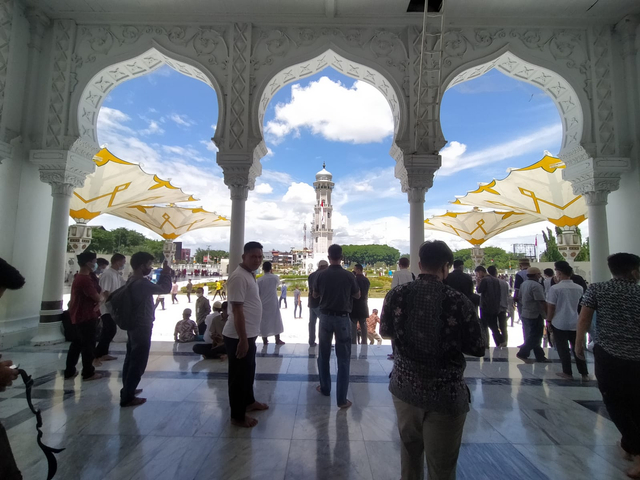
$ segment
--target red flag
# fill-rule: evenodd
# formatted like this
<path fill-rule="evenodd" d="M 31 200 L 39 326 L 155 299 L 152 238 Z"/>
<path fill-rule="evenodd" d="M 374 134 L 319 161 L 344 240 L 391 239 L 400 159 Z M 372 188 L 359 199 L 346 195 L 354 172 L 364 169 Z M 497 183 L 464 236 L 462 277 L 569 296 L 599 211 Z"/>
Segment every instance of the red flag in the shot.
<path fill-rule="evenodd" d="M 535 241 L 535 245 L 537 248 L 538 245 L 537 236 L 536 234 Z"/>

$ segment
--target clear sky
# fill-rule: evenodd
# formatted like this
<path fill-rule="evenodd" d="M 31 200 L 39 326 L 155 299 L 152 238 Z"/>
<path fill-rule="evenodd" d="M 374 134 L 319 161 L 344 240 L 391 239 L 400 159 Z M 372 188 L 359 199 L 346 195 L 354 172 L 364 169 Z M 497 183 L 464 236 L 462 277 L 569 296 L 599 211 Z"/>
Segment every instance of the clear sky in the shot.
<path fill-rule="evenodd" d="M 324 161 L 336 184 L 333 197 L 335 241 L 339 243 L 387 243 L 405 252 L 409 250 L 408 201 L 393 173 L 394 161 L 389 154 L 393 130 L 391 112 L 383 96 L 371 85 L 351 79 L 329 68 L 320 73 L 284 87 L 272 99 L 265 116 L 264 133 L 269 153 L 262 161 L 263 171 L 247 201 L 246 240 L 258 240 L 271 250 L 302 246 L 303 223 L 310 225 L 315 197 L 312 184 Z M 99 115 L 98 130 L 100 143 L 125 160 L 142 163 L 146 171 L 155 173 L 199 198 L 198 206 L 224 214 L 230 214 L 229 190 L 223 183 L 221 168 L 216 165 L 216 147 L 211 141 L 218 119 L 217 95 L 209 86 L 164 66 L 150 75 L 126 82 L 115 89 L 106 100 Z M 508 167 L 523 167 L 536 162 L 548 151 L 557 155 L 561 140 L 560 118 L 553 103 L 541 90 L 493 70 L 480 78 L 458 85 L 445 93 L 441 112 L 443 132 L 449 144 L 443 149 L 443 165 L 426 197 L 425 215 L 443 214 L 447 209 L 460 210 L 447 203 L 483 182 L 504 178 Z M 212 229 L 193 232 L 180 238 L 187 247 L 207 247 L 228 249 L 228 229 Z M 542 223 L 508 232 L 486 243 L 510 250 L 512 243 L 531 243 L 546 225 Z M 111 228 L 122 226 L 133 228 L 153 238 L 160 238 L 144 228 L 105 214 L 91 223 Z M 426 237 L 447 240 L 454 249 L 469 247 L 467 243 L 448 234 L 425 231 Z"/>

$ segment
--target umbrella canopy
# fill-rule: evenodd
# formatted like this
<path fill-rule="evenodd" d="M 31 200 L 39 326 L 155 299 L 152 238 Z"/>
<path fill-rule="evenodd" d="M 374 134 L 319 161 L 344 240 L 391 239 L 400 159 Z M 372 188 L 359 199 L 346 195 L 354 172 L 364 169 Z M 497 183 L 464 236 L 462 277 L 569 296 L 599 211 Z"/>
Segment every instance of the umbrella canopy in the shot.
<path fill-rule="evenodd" d="M 147 228 L 162 236 L 166 240 L 173 240 L 188 232 L 203 228 L 224 227 L 230 227 L 230 219 L 213 212 L 208 212 L 201 208 L 189 208 L 172 205 L 166 206 L 146 206 L 137 205 L 122 208 L 108 212 L 112 215 L 131 221 Z"/>
<path fill-rule="evenodd" d="M 517 169 L 511 169 L 507 177 L 502 180 L 495 180 L 486 184 L 481 184 L 477 190 L 469 192 L 452 203 L 459 205 L 465 205 L 527 213 L 548 221 L 559 227 L 576 227 L 587 218 L 587 206 L 583 197 L 574 193 L 570 182 L 562 179 L 562 170 L 566 167 L 559 159 L 547 155 L 538 162 L 528 167 Z"/>
<path fill-rule="evenodd" d="M 191 195 L 185 193 L 179 188 L 172 185 L 170 181 L 161 179 L 156 175 L 145 173 L 138 164 L 130 163 L 118 158 L 104 147 L 94 158 L 97 167 L 95 172 L 88 176 L 83 187 L 75 190 L 71 200 L 70 215 L 77 222 L 86 223 L 101 214 L 108 213 L 124 206 L 146 204 L 164 204 L 180 202 L 196 201 Z"/>
<path fill-rule="evenodd" d="M 475 246 L 479 246 L 492 237 L 511 229 L 542 221 L 540 217 L 525 213 L 509 211 L 490 211 L 484 212 L 476 207 L 471 212 L 449 212 L 425 220 L 425 229 L 441 231 L 455 235 Z"/>

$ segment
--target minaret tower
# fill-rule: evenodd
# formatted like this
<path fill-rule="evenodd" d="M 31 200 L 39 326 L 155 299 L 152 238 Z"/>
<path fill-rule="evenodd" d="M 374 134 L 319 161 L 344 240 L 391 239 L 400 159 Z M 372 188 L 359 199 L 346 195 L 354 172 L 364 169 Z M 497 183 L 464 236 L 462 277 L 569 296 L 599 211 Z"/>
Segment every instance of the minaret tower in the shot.
<path fill-rule="evenodd" d="M 315 259 L 322 259 L 327 257 L 328 248 L 333 242 L 332 213 L 331 194 L 335 184 L 332 181 L 332 174 L 326 170 L 324 162 L 323 169 L 316 174 L 316 182 L 314 182 L 314 186 L 316 193 L 316 204 L 314 208 L 314 221 L 312 225 L 312 246 Z"/>

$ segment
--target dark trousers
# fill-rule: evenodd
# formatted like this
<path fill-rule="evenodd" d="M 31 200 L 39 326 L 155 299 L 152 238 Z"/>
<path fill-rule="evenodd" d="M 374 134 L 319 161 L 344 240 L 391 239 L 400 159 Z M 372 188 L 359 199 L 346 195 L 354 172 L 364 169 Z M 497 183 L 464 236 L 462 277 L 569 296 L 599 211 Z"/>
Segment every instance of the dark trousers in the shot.
<path fill-rule="evenodd" d="M 573 352 L 579 374 L 584 375 L 588 375 L 588 370 L 586 361 L 579 358 L 575 355 L 576 331 L 560 330 L 552 325 L 554 337 L 554 341 L 558 355 L 562 363 L 562 369 L 564 374 L 572 375 L 571 356 Z"/>
<path fill-rule="evenodd" d="M 176 303 L 180 303 L 179 302 L 177 298 L 177 294 L 171 294 L 172 304 Z"/>
<path fill-rule="evenodd" d="M 486 312 L 481 309 L 481 319 L 487 342 L 486 341 L 485 345 L 489 346 L 488 337 L 486 334 L 487 328 L 491 330 L 494 341 L 497 347 L 504 342 L 503 338 L 498 326 L 498 313 L 490 313 Z"/>
<path fill-rule="evenodd" d="M 204 335 L 204 334 L 206 330 L 206 325 L 205 321 L 202 321 L 202 322 L 198 324 L 198 331 L 199 335 Z"/>
<path fill-rule="evenodd" d="M 298 311 L 299 309 L 299 315 L 301 319 L 302 315 L 302 307 L 301 303 L 295 302 L 294 309 L 294 318 L 296 318 L 296 314 Z"/>
<path fill-rule="evenodd" d="M 109 353 L 109 348 L 110 344 L 117 332 L 117 327 L 115 322 L 112 318 L 110 314 L 105 314 L 101 316 L 102 325 L 102 329 L 97 346 L 95 350 L 95 355 L 97 359 Z"/>
<path fill-rule="evenodd" d="M 219 345 L 215 347 L 211 344 L 205 343 L 200 344 L 195 344 L 192 349 L 194 353 L 205 356 L 208 359 L 212 359 L 219 358 L 221 355 L 226 354 L 226 348 L 224 344 Z"/>
<path fill-rule="evenodd" d="M 360 340 L 360 344 L 366 344 L 368 339 L 367 336 L 367 331 L 368 333 L 367 327 L 366 318 L 360 318 L 356 319 L 351 319 L 352 328 L 351 331 L 351 344 L 357 344 L 358 340 L 357 325 L 360 324 L 360 333 L 361 331 Z"/>
<path fill-rule="evenodd" d="M 603 399 L 610 417 L 622 435 L 621 446 L 626 452 L 632 455 L 640 455 L 640 362 L 622 359 L 611 355 L 596 343 L 593 352 L 595 359 L 595 372 Z"/>
<path fill-rule="evenodd" d="M 279 301 L 279 308 L 282 308 L 282 303 L 284 300 L 285 308 L 287 308 L 287 299 L 286 295 L 284 296 L 280 296 Z"/>
<path fill-rule="evenodd" d="M 10 446 L 7 434 L 4 427 L 0 423 L 0 479 L 7 480 L 21 480 L 24 478 L 18 468 Z"/>
<path fill-rule="evenodd" d="M 327 315 L 321 312 L 320 317 L 318 354 L 317 361 L 321 391 L 323 395 L 329 396 L 331 391 L 330 361 L 332 340 L 335 333 L 335 351 L 337 359 L 337 379 L 336 383 L 337 405 L 341 406 L 346 404 L 349 384 L 351 349 L 351 322 L 348 316 L 341 316 Z"/>
<path fill-rule="evenodd" d="M 128 403 L 134 399 L 135 395 L 135 391 L 138 386 L 142 376 L 145 372 L 150 352 L 151 342 L 152 325 L 140 325 L 128 331 L 128 338 L 122 376 L 123 386 L 120 393 L 120 404 L 123 405 Z"/>
<path fill-rule="evenodd" d="M 499 312 L 498 315 L 498 325 L 503 339 L 503 343 L 507 344 L 508 342 L 508 338 L 507 317 L 507 313 L 506 311 L 504 312 Z"/>
<path fill-rule="evenodd" d="M 316 343 L 316 325 L 318 317 L 318 311 L 317 307 L 309 307 L 309 345 Z"/>
<path fill-rule="evenodd" d="M 519 350 L 518 355 L 523 357 L 528 358 L 532 350 L 537 361 L 545 359 L 545 353 L 541 346 L 544 329 L 544 321 L 541 315 L 536 318 L 527 318 L 521 317 L 521 320 L 526 333 L 525 341 L 521 349 Z"/>
<path fill-rule="evenodd" d="M 191 294 L 192 293 L 188 292 L 186 294 L 188 301 L 189 304 L 190 302 Z"/>
<path fill-rule="evenodd" d="M 76 372 L 76 365 L 81 354 L 82 356 L 82 377 L 86 379 L 92 377 L 95 372 L 93 365 L 95 357 L 97 319 L 93 319 L 88 321 L 72 325 L 72 341 L 67 354 L 65 374 L 65 378 L 70 378 L 74 376 Z"/>
<path fill-rule="evenodd" d="M 229 400 L 231 411 L 231 418 L 240 422 L 244 421 L 247 406 L 255 402 L 253 387 L 255 375 L 256 363 L 255 359 L 256 353 L 256 337 L 248 338 L 248 353 L 242 358 L 236 358 L 236 351 L 240 340 L 223 336 L 225 346 L 227 351 L 228 359 L 228 388 Z"/>

